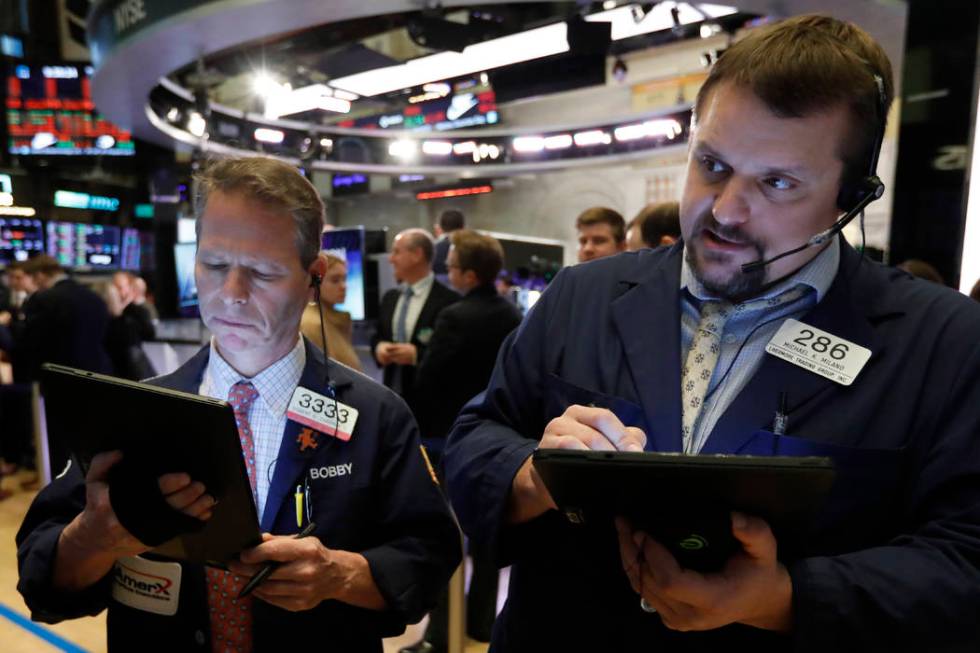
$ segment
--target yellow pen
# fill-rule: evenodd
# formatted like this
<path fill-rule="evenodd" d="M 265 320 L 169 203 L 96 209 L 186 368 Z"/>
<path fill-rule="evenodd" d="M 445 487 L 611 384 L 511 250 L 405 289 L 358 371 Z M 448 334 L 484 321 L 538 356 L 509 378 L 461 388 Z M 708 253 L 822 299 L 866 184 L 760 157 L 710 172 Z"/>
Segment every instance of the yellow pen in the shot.
<path fill-rule="evenodd" d="M 304 496 L 301 485 L 297 485 L 296 491 L 294 497 L 295 497 L 296 515 L 296 522 L 298 528 L 302 526 L 303 514 L 303 502 Z"/>

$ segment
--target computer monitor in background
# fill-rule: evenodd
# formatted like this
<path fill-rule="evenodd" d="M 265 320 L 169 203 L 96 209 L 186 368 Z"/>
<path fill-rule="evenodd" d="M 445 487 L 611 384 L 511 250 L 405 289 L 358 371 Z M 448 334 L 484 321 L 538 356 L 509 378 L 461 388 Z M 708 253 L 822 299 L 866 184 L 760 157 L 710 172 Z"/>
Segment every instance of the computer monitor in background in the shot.
<path fill-rule="evenodd" d="M 116 226 L 85 223 L 75 223 L 55 221 L 49 221 L 46 226 L 46 252 L 64 266 L 79 271 L 111 270 L 119 267 L 120 251 L 120 228 Z"/>
<path fill-rule="evenodd" d="M 141 269 L 141 245 L 140 234 L 138 230 L 134 228 L 123 228 L 122 233 L 121 251 L 119 267 L 123 270 L 139 273 Z"/>
<path fill-rule="evenodd" d="M 348 274 L 346 301 L 342 304 L 336 306 L 337 310 L 349 312 L 353 320 L 360 321 L 367 317 L 366 313 L 364 249 L 365 231 L 363 227 L 356 227 L 329 230 L 323 233 L 321 241 L 322 250 L 346 261 Z"/>
<path fill-rule="evenodd" d="M 6 218 L 0 217 L 0 266 L 17 261 L 25 261 L 29 258 L 43 252 L 43 226 L 40 220 L 32 218 Z"/>
<path fill-rule="evenodd" d="M 192 243 L 179 243 L 174 245 L 174 251 L 177 286 L 177 309 L 179 317 L 199 317 L 198 297 L 194 273 L 195 264 L 196 244 Z"/>
<path fill-rule="evenodd" d="M 178 217 L 177 222 L 177 243 L 193 243 L 197 241 L 196 230 L 196 221 L 194 218 L 182 217 Z"/>

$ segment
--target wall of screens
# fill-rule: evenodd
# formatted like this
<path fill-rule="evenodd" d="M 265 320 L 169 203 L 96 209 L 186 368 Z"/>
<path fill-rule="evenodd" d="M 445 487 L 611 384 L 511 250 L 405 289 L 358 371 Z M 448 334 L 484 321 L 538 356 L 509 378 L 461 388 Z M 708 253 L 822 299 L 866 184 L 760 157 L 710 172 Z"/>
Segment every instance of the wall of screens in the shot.
<path fill-rule="evenodd" d="M 6 69 L 6 117 L 8 133 L 7 149 L 11 154 L 54 156 L 78 155 L 87 156 L 97 155 L 124 156 L 134 155 L 135 149 L 131 133 L 103 118 L 94 108 L 90 86 L 91 66 L 70 64 L 50 65 L 31 65 L 13 62 Z"/>

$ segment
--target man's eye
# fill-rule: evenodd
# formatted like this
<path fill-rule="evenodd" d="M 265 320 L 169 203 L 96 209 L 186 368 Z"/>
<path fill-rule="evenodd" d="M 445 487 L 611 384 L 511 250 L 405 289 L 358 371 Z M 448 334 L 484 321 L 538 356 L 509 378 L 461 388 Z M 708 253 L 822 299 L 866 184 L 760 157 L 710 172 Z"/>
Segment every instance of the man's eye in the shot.
<path fill-rule="evenodd" d="M 768 186 L 776 190 L 791 190 L 795 185 L 788 179 L 781 177 L 769 177 L 764 180 L 764 183 Z"/>
<path fill-rule="evenodd" d="M 711 157 L 702 157 L 701 161 L 702 165 L 706 172 L 713 173 L 713 174 L 722 173 L 727 169 L 725 165 Z"/>
<path fill-rule="evenodd" d="M 203 262 L 202 264 L 205 269 L 213 271 L 218 271 L 226 269 L 227 265 L 223 263 L 207 262 Z"/>

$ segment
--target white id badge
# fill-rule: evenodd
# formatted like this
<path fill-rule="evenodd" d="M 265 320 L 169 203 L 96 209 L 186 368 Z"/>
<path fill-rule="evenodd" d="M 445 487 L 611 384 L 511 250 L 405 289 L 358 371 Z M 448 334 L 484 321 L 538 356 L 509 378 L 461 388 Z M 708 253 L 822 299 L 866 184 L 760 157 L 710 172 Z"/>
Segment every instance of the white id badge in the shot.
<path fill-rule="evenodd" d="M 850 386 L 870 358 L 872 352 L 866 348 L 794 319 L 787 319 L 766 346 L 766 352 L 843 385 Z"/>
<path fill-rule="evenodd" d="M 329 397 L 300 386 L 294 391 L 287 410 L 287 417 L 297 422 L 327 435 L 334 436 L 343 441 L 347 441 L 351 438 L 359 413 L 356 409 L 341 402 Z"/>
<path fill-rule="evenodd" d="M 182 567 L 179 563 L 153 561 L 136 556 L 119 559 L 115 564 L 113 571 L 112 597 L 121 604 L 132 608 L 165 616 L 174 616 L 178 609 Z"/>

